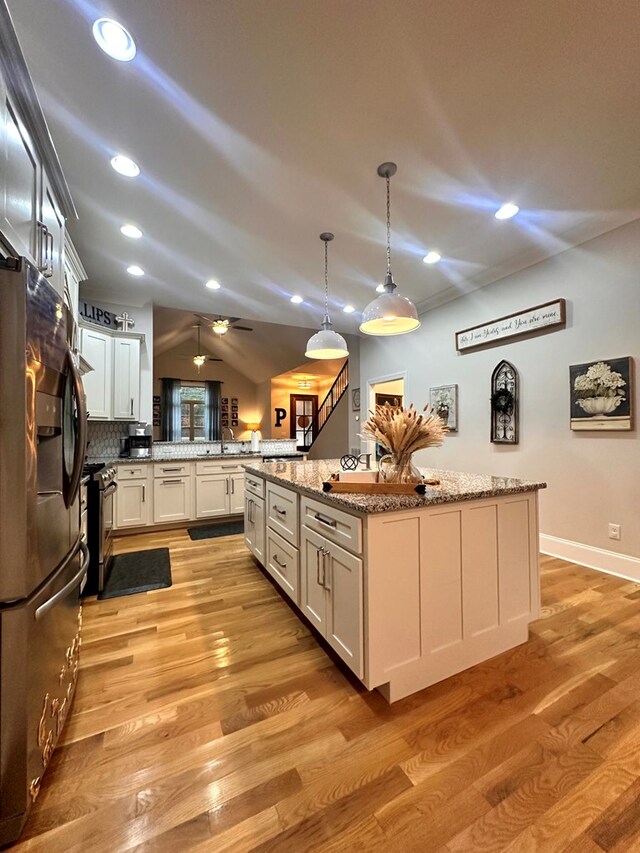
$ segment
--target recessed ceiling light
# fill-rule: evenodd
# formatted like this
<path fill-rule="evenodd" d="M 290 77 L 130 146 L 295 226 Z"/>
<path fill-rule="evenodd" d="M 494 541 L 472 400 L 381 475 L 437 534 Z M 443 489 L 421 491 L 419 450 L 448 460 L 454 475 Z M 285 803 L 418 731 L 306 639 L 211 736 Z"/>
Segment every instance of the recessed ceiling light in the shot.
<path fill-rule="evenodd" d="M 136 45 L 130 33 L 118 22 L 108 18 L 100 18 L 93 23 L 92 30 L 93 36 L 100 48 L 112 58 L 125 62 L 131 61 L 136 56 Z"/>
<path fill-rule="evenodd" d="M 120 174 L 127 177 L 137 177 L 140 173 L 140 168 L 133 160 L 126 156 L 121 154 L 118 154 L 113 157 L 110 162 L 114 170 Z"/>
<path fill-rule="evenodd" d="M 349 304 L 349 305 L 344 306 L 343 310 L 344 312 L 349 314 L 354 312 L 355 311 L 355 307 Z"/>
<path fill-rule="evenodd" d="M 438 263 L 441 259 L 441 255 L 437 251 L 431 250 L 424 256 L 423 261 L 426 264 L 433 264 Z"/>
<path fill-rule="evenodd" d="M 220 285 L 216 280 L 212 279 L 210 279 L 205 283 L 205 287 L 206 287 L 213 290 L 220 289 Z"/>
<path fill-rule="evenodd" d="M 120 229 L 121 233 L 125 236 L 132 239 L 138 239 L 142 237 L 143 232 L 136 226 L 132 224 L 124 224 Z"/>
<path fill-rule="evenodd" d="M 303 302 L 303 298 L 299 295 L 295 295 L 291 296 L 290 301 L 295 304 L 299 304 Z"/>
<path fill-rule="evenodd" d="M 509 219 L 515 216 L 519 211 L 519 207 L 515 204 L 511 202 L 505 203 L 498 209 L 494 215 L 496 219 L 500 220 L 504 220 Z"/>
<path fill-rule="evenodd" d="M 380 293 L 384 292 L 384 283 L 377 284 L 376 291 Z"/>
<path fill-rule="evenodd" d="M 140 266 L 136 265 L 132 265 L 127 267 L 127 271 L 130 275 L 139 277 L 144 275 L 144 270 Z"/>

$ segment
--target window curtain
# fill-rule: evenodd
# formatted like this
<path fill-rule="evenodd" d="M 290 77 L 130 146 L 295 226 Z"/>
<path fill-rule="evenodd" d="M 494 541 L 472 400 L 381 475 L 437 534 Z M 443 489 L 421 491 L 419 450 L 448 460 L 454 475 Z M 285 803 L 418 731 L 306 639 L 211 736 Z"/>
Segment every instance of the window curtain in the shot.
<path fill-rule="evenodd" d="M 208 441 L 217 441 L 221 439 L 221 430 L 220 426 L 221 418 L 221 381 L 205 381 L 205 404 L 204 423 L 205 439 Z"/>
<path fill-rule="evenodd" d="M 161 405 L 162 409 L 161 426 L 161 441 L 181 441 L 181 383 L 179 379 L 169 378 L 161 378 Z"/>

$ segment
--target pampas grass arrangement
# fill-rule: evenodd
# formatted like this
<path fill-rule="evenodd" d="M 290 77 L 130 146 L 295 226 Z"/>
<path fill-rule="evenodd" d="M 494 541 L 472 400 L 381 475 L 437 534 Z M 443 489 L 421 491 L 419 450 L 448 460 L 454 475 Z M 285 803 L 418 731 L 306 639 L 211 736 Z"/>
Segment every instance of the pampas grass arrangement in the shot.
<path fill-rule="evenodd" d="M 376 406 L 375 411 L 370 411 L 368 419 L 363 426 L 363 435 L 371 438 L 388 450 L 393 458 L 393 465 L 385 476 L 386 482 L 416 482 L 419 473 L 411 464 L 412 454 L 418 450 L 442 445 L 443 441 L 448 429 L 444 421 L 430 410 L 427 404 L 420 413 L 411 404 L 407 410 L 401 406 L 393 406 L 387 403 Z"/>

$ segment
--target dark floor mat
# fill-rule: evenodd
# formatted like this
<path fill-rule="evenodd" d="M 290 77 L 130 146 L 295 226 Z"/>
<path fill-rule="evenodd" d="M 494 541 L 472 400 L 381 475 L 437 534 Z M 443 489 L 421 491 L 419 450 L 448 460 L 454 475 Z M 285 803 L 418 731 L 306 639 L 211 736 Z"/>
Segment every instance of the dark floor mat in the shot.
<path fill-rule="evenodd" d="M 240 520 L 230 522 L 213 524 L 190 528 L 188 528 L 189 537 L 193 540 L 200 540 L 240 534 L 244 532 L 244 520 Z"/>
<path fill-rule="evenodd" d="M 108 599 L 172 586 L 170 559 L 168 548 L 158 548 L 117 555 L 113 559 L 111 570 L 103 591 L 98 595 L 98 599 Z"/>

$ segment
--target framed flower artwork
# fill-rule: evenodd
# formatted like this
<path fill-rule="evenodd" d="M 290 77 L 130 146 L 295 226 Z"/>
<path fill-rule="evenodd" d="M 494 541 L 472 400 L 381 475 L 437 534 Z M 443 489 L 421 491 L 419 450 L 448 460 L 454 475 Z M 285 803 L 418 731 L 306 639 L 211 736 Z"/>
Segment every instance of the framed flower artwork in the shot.
<path fill-rule="evenodd" d="M 633 417 L 633 359 L 628 357 L 614 359 L 602 360 L 570 366 L 570 425 L 572 430 L 610 431 L 615 430 L 631 430 Z"/>

